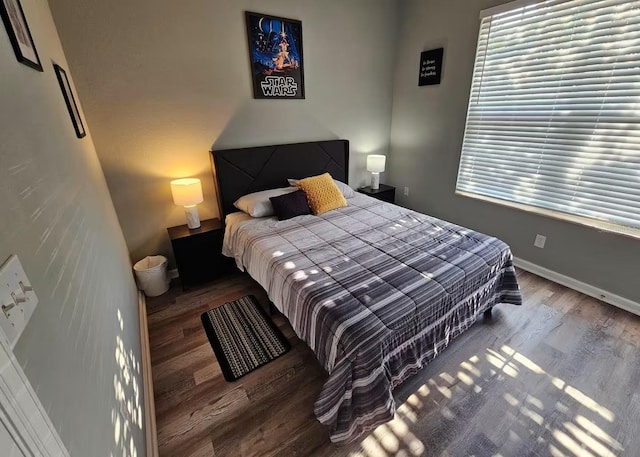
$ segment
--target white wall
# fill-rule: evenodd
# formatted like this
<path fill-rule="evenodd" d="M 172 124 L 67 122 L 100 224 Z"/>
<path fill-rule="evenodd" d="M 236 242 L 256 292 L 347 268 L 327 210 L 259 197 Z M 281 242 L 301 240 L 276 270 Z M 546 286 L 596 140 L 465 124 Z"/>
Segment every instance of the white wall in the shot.
<path fill-rule="evenodd" d="M 175 177 L 196 176 L 203 180 L 205 200 L 200 206 L 201 219 L 218 215 L 208 152 L 214 143 L 217 149 L 305 141 L 345 138 L 351 140 L 351 185 L 365 184 L 364 153 L 387 153 L 390 128 L 393 57 L 396 27 L 396 5 L 394 0 L 273 0 L 269 1 L 249 0 L 138 0 L 51 0 L 52 8 L 94 136 L 96 146 L 133 260 L 155 253 L 171 254 L 166 227 L 185 223 L 183 210 L 173 205 L 168 182 Z M 306 100 L 253 100 L 244 16 L 246 10 L 302 20 L 306 91 Z"/>
<path fill-rule="evenodd" d="M 460 196 L 454 194 L 462 143 L 479 26 L 479 11 L 500 4 L 505 0 L 405 0 L 402 4 L 394 84 L 390 168 L 390 182 L 400 188 L 410 186 L 409 198 L 397 192 L 399 203 L 423 212 L 500 237 L 510 244 L 515 255 L 539 265 L 640 303 L 640 289 L 637 285 L 640 247 L 640 241 L 537 215 Z M 417 87 L 419 52 L 444 46 L 444 62 L 441 85 Z M 546 247 L 542 250 L 532 246 L 536 233 L 548 236 Z"/>
<path fill-rule="evenodd" d="M 131 455 L 131 446 L 140 457 L 146 453 L 142 425 L 127 409 L 128 400 L 137 409 L 142 396 L 138 361 L 140 357 L 136 290 L 125 244 L 90 134 L 82 140 L 76 138 L 52 65 L 57 62 L 74 78 L 63 52 L 46 0 L 21 0 L 44 68 L 43 74 L 17 62 L 4 27 L 0 28 L 0 264 L 12 254 L 19 256 L 39 298 L 40 303 L 15 349 L 16 355 L 72 456 L 88 456 Z"/>

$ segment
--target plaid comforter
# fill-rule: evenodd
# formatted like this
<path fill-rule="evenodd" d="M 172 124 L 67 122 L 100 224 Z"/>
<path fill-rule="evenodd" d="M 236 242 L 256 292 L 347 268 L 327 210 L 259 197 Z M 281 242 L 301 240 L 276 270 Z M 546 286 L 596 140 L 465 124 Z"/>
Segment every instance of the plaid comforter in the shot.
<path fill-rule="evenodd" d="M 331 427 L 331 440 L 336 443 L 348 443 L 363 433 L 393 418 L 395 407 L 392 390 L 446 347 L 452 339 L 472 325 L 479 314 L 497 303 L 522 304 L 509 246 L 498 239 L 419 213 L 358 194 L 348 200 L 349 206 L 317 216 L 302 216 L 286 221 L 278 221 L 274 218 L 255 219 L 240 213 L 228 215 L 223 250 L 264 287 L 273 303 L 289 320 L 297 335 L 309 345 L 329 375 L 315 406 L 315 414 L 320 422 Z"/>

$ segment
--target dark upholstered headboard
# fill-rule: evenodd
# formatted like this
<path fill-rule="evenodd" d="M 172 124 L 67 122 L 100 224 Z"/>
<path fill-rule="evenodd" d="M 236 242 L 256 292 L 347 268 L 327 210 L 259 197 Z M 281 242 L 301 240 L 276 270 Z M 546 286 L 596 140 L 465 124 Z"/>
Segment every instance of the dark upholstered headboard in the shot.
<path fill-rule="evenodd" d="M 238 198 L 249 193 L 275 188 L 288 186 L 287 178 L 302 178 L 329 172 L 333 178 L 348 183 L 349 140 L 330 140 L 325 141 L 223 150 L 211 150 L 214 180 L 222 219 L 228 214 L 238 210 L 232 205 Z"/>

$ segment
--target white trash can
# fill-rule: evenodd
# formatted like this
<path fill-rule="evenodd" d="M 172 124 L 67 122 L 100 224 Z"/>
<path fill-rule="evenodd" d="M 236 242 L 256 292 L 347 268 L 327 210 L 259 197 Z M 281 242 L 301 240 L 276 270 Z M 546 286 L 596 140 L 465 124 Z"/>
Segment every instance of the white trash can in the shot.
<path fill-rule="evenodd" d="M 148 256 L 136 263 L 133 267 L 137 277 L 139 286 L 144 292 L 146 296 L 153 297 L 161 295 L 169 289 L 170 280 L 167 274 L 167 269 L 168 261 L 166 257 L 159 255 L 155 256 Z"/>

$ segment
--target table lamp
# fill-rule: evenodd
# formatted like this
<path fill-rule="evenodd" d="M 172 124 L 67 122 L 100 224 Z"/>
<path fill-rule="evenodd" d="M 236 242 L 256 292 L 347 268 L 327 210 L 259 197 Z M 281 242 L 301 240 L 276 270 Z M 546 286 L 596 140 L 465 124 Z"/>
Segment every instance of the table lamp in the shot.
<path fill-rule="evenodd" d="M 371 154 L 367 156 L 367 170 L 372 173 L 371 182 L 371 189 L 375 190 L 379 189 L 379 173 L 384 172 L 385 168 L 386 156 L 382 155 Z"/>
<path fill-rule="evenodd" d="M 171 181 L 171 189 L 174 202 L 177 205 L 184 206 L 187 223 L 189 229 L 195 229 L 200 227 L 200 222 L 197 205 L 203 201 L 202 189 L 200 180 L 196 178 L 186 178 Z"/>

